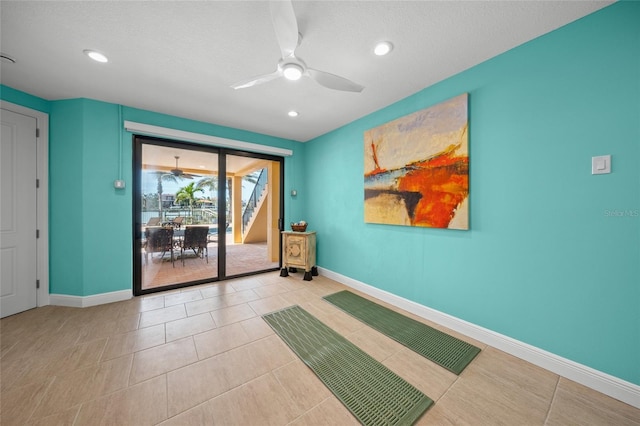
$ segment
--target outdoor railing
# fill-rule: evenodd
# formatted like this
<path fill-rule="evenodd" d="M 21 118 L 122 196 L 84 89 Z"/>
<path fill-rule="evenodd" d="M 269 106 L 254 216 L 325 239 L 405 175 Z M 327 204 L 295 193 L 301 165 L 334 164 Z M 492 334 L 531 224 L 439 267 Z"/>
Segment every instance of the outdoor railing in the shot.
<path fill-rule="evenodd" d="M 162 222 L 168 222 L 178 217 L 184 217 L 187 224 L 217 224 L 217 214 L 212 208 L 200 208 L 194 207 L 193 210 L 186 208 L 181 208 L 163 209 L 161 214 L 158 210 L 149 210 L 141 212 L 141 223 L 146 224 L 152 217 L 160 217 Z"/>
<path fill-rule="evenodd" d="M 264 190 L 267 183 L 267 176 L 266 169 L 262 169 L 255 185 L 252 193 L 245 207 L 242 217 L 242 232 L 244 233 L 249 222 Z"/>

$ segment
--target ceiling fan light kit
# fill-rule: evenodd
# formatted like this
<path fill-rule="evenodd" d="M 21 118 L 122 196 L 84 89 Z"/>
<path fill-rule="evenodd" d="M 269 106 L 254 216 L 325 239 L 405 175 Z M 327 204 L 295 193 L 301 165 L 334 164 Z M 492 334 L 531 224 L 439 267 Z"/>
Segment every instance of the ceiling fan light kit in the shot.
<path fill-rule="evenodd" d="M 176 160 L 176 168 L 170 170 L 170 173 L 176 177 L 181 178 L 188 179 L 192 179 L 195 177 L 201 177 L 200 175 L 190 174 L 191 173 L 186 173 L 181 169 L 178 168 L 178 161 L 180 157 L 178 156 L 173 156 Z"/>
<path fill-rule="evenodd" d="M 293 63 L 289 63 L 283 66 L 283 74 L 286 79 L 293 81 L 299 80 L 302 76 L 304 71 L 300 65 Z"/>
<path fill-rule="evenodd" d="M 282 55 L 275 72 L 241 81 L 230 86 L 235 89 L 242 89 L 265 83 L 280 77 L 295 81 L 303 76 L 308 77 L 327 88 L 340 91 L 355 92 L 361 92 L 365 87 L 343 77 L 323 71 L 308 68 L 304 62 L 294 54 L 302 40 L 302 36 L 298 31 L 298 26 L 292 2 L 288 1 L 271 1 L 270 6 L 273 25 Z"/>

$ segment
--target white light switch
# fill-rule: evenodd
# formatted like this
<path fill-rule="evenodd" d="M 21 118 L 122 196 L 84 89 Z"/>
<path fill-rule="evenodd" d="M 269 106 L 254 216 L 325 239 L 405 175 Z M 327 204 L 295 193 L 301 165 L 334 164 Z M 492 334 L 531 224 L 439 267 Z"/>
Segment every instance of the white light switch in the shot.
<path fill-rule="evenodd" d="M 611 173 L 611 155 L 606 155 L 604 156 L 598 156 L 592 157 L 592 174 L 606 174 Z"/>

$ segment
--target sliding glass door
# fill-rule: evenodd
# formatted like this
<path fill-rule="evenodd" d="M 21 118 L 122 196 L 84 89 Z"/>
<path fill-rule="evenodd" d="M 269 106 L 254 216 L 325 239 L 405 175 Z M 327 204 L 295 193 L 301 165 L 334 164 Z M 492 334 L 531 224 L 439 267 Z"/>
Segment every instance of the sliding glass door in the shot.
<path fill-rule="evenodd" d="M 227 223 L 232 224 L 225 243 L 225 275 L 236 276 L 259 270 L 271 270 L 279 268 L 280 256 L 280 234 L 279 223 L 281 207 L 280 178 L 280 162 L 256 157 L 233 155 L 227 155 L 225 163 L 227 180 L 225 199 L 229 200 L 229 213 Z"/>
<path fill-rule="evenodd" d="M 146 137 L 136 136 L 134 140 L 134 291 L 136 295 L 214 281 L 227 278 L 278 269 L 280 265 L 280 241 L 279 234 L 283 207 L 282 196 L 282 158 Z"/>

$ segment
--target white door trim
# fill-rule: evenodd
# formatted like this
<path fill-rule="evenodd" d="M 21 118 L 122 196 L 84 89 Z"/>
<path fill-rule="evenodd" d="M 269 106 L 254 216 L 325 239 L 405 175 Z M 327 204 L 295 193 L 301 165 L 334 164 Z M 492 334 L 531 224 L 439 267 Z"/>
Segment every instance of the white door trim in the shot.
<path fill-rule="evenodd" d="M 37 193 L 37 226 L 39 230 L 39 238 L 37 241 L 37 278 L 40 283 L 40 287 L 37 291 L 37 307 L 50 305 L 49 288 L 49 224 L 48 220 L 49 214 L 48 179 L 49 115 L 46 113 L 8 102 L 0 100 L 0 108 L 17 113 L 36 118 L 39 134 L 37 141 L 37 176 L 39 180 L 39 189 Z"/>

